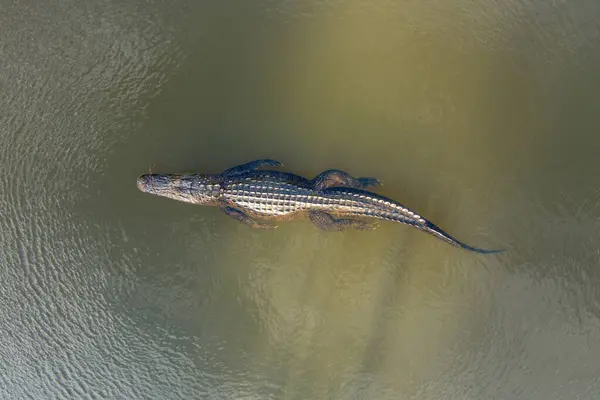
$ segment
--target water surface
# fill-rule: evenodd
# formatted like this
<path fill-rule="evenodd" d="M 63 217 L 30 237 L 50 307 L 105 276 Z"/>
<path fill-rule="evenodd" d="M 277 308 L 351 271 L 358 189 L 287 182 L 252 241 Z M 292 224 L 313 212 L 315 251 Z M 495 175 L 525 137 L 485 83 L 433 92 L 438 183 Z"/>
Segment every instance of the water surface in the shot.
<path fill-rule="evenodd" d="M 0 17 L 0 107 L 0 277 L 0 393 L 2 398 L 219 399 L 593 399 L 600 397 L 600 207 L 599 203 L 600 5 L 592 0 L 565 2 L 514 1 L 496 2 L 345 1 L 99 2 L 6 2 Z M 218 171 L 255 158 L 277 158 L 291 171 L 312 177 L 328 167 L 383 180 L 380 193 L 396 198 L 472 246 L 508 249 L 502 255 L 482 256 L 457 250 L 409 227 L 385 224 L 374 232 L 323 233 L 305 221 L 283 224 L 275 231 L 252 231 L 214 209 L 197 207 L 141 194 L 134 180 L 152 164 L 155 172 Z"/>

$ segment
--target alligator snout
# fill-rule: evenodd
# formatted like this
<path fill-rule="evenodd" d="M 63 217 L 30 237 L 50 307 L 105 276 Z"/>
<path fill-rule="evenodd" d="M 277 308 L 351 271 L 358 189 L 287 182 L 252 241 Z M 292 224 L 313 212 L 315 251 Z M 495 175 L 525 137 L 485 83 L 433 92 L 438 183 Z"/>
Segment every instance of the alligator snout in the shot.
<path fill-rule="evenodd" d="M 136 183 L 137 187 L 140 191 L 145 192 L 147 191 L 150 183 L 149 180 L 149 175 L 147 174 L 143 174 L 137 178 L 137 182 Z"/>

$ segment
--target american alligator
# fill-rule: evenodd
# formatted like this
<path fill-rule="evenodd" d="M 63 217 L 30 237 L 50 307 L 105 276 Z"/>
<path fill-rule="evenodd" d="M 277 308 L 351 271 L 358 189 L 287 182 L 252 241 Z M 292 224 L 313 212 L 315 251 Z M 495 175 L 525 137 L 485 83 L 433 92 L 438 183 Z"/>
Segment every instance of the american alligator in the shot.
<path fill-rule="evenodd" d="M 271 229 L 278 226 L 257 220 L 285 221 L 307 218 L 319 228 L 330 231 L 342 231 L 347 229 L 374 230 L 379 224 L 365 221 L 366 218 L 391 221 L 406 224 L 428 233 L 456 247 L 479 253 L 495 253 L 503 251 L 475 248 L 459 241 L 420 215 L 401 204 L 383 196 L 364 189 L 382 184 L 378 179 L 367 177 L 356 178 L 341 170 L 331 169 L 321 173 L 311 180 L 295 174 L 273 170 L 265 170 L 260 168 L 284 166 L 281 162 L 269 159 L 260 159 L 230 168 L 219 174 L 166 174 L 148 173 L 137 177 L 137 188 L 143 192 L 197 205 L 217 206 L 229 216 L 256 229 Z"/>

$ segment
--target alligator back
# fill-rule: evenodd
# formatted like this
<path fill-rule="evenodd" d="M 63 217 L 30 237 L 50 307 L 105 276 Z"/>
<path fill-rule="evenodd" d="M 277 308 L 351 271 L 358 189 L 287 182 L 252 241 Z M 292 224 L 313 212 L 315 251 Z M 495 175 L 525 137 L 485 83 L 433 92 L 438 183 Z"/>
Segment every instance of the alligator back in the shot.
<path fill-rule="evenodd" d="M 276 171 L 257 171 L 250 174 L 241 175 L 226 179 L 222 184 L 222 198 L 225 202 L 250 214 L 266 219 L 284 219 L 306 210 L 317 196 L 309 180 L 297 175 Z"/>
<path fill-rule="evenodd" d="M 310 180 L 293 174 L 283 173 L 276 171 L 258 171 L 251 174 L 242 175 L 229 178 L 223 183 L 222 197 L 228 203 L 260 217 L 268 219 L 284 219 L 308 211 L 325 211 L 336 216 L 354 216 L 386 219 L 398 222 L 414 223 L 425 222 L 420 216 L 398 203 L 383 196 L 363 190 L 338 187 L 321 190 L 315 190 Z"/>

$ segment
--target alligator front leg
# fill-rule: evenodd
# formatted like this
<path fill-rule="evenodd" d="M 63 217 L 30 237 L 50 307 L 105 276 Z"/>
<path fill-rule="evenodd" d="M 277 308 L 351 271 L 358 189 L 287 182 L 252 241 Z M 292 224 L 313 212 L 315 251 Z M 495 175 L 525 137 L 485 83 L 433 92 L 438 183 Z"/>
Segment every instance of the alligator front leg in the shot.
<path fill-rule="evenodd" d="M 363 189 L 367 187 L 381 185 L 381 183 L 378 179 L 369 177 L 363 177 L 355 178 L 343 171 L 334 169 L 330 169 L 323 172 L 318 175 L 312 180 L 313 186 L 316 190 L 321 190 L 335 186 L 343 186 L 360 189 Z"/>
<path fill-rule="evenodd" d="M 277 160 L 267 159 L 259 159 L 227 169 L 221 174 L 226 177 L 230 177 L 236 175 L 247 173 L 262 167 L 272 166 L 283 166 L 283 164 Z"/>
<path fill-rule="evenodd" d="M 227 215 L 235 219 L 236 220 L 248 225 L 256 229 L 272 229 L 277 227 L 277 225 L 266 224 L 255 221 L 242 211 L 232 207 L 228 206 L 221 206 L 220 209 Z"/>
<path fill-rule="evenodd" d="M 309 213 L 309 220 L 322 230 L 333 231 L 342 231 L 351 228 L 358 230 L 372 230 L 377 228 L 378 224 L 374 223 L 370 223 L 354 219 L 336 219 L 328 213 L 320 211 L 313 211 Z"/>

